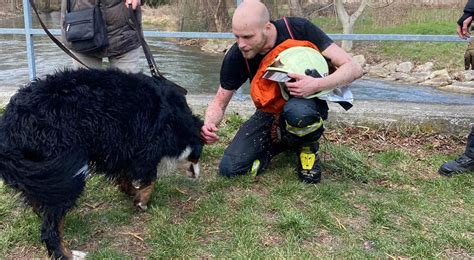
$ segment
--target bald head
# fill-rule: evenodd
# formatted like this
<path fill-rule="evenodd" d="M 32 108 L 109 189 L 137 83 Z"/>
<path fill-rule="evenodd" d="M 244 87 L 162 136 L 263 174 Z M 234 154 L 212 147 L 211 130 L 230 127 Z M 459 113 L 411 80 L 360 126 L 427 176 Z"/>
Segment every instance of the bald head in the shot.
<path fill-rule="evenodd" d="M 242 29 L 250 27 L 251 28 L 259 28 L 265 26 L 269 22 L 270 18 L 269 12 L 265 5 L 258 0 L 245 0 L 238 6 L 234 13 L 232 21 L 232 27 L 235 28 Z"/>
<path fill-rule="evenodd" d="M 275 26 L 270 21 L 269 13 L 264 4 L 257 0 L 246 0 L 239 5 L 234 14 L 232 22 L 232 31 L 236 39 L 238 47 L 246 59 L 251 59 L 258 54 L 264 54 L 274 47 L 276 40 L 277 32 Z"/>

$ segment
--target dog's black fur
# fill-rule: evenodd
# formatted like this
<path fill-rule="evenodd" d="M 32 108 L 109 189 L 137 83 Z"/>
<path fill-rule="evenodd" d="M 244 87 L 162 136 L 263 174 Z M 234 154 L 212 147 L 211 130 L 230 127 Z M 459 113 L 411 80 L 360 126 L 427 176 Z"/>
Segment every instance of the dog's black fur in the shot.
<path fill-rule="evenodd" d="M 89 169 L 94 169 L 120 184 L 121 189 L 134 197 L 137 203 L 147 203 L 157 174 L 157 165 L 163 157 L 177 158 L 187 147 L 191 148 L 191 153 L 187 159 L 197 163 L 202 149 L 199 133 L 202 123 L 197 117 L 193 116 L 184 96 L 173 87 L 173 83 L 164 79 L 158 79 L 139 74 L 128 74 L 115 70 L 89 70 L 63 71 L 31 83 L 17 92 L 11 99 L 0 121 L 0 173 L 6 184 L 22 192 L 26 200 L 43 219 L 41 230 L 41 238 L 45 243 L 50 254 L 55 258 L 70 257 L 70 252 L 63 244 L 61 235 L 64 216 L 74 205 L 84 188 Z"/>

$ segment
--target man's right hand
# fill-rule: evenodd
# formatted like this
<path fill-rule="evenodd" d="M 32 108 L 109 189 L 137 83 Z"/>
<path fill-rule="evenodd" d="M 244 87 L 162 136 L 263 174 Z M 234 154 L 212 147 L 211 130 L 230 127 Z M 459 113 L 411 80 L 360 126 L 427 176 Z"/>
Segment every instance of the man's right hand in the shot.
<path fill-rule="evenodd" d="M 218 129 L 215 124 L 210 123 L 206 123 L 202 126 L 201 131 L 201 137 L 204 143 L 207 144 L 212 144 L 218 141 L 219 139 L 218 135 L 216 134 L 218 130 Z"/>
<path fill-rule="evenodd" d="M 465 39 L 469 37 L 470 36 L 469 29 L 470 26 L 473 19 L 473 18 L 471 15 L 464 13 L 464 15 L 458 20 L 457 25 L 458 23 L 457 29 L 457 33 L 460 38 Z"/>

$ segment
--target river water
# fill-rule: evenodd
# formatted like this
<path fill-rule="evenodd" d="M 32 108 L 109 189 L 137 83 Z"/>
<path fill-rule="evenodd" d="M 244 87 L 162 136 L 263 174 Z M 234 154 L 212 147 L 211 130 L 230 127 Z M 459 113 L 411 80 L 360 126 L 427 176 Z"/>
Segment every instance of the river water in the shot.
<path fill-rule="evenodd" d="M 172 41 L 160 38 L 146 38 L 161 72 L 167 77 L 184 87 L 192 94 L 208 94 L 215 93 L 219 80 L 219 72 L 223 54 L 213 54 L 205 53 L 194 47 L 179 45 Z M 353 91 L 355 99 L 368 100 L 378 100 L 401 101 L 424 103 L 462 104 L 474 104 L 474 95 L 450 93 L 437 90 L 433 88 L 415 85 L 398 84 L 375 79 L 365 78 L 353 82 Z M 5 87 L 20 87 L 28 82 L 28 66 L 27 68 L 25 37 L 21 35 L 0 35 L 0 88 Z M 46 36 L 34 36 L 37 74 L 40 77 L 71 66 L 72 64 L 71 58 L 64 53 Z M 23 17 L 12 18 L 0 20 L 0 28 L 23 28 Z M 59 14 L 56 12 L 42 16 L 48 27 L 54 29 L 59 27 Z M 143 55 L 140 62 L 143 71 L 147 71 L 147 62 Z M 244 95 L 249 92 L 247 83 L 243 90 Z M 32 27 L 40 28 L 35 18 Z M 159 30 L 159 28 L 145 28 L 145 30 Z"/>

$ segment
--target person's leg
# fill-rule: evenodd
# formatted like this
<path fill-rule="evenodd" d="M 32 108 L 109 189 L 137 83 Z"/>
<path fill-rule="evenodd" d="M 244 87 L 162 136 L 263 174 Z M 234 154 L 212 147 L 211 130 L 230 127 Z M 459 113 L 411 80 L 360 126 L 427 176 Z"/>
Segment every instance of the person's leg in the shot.
<path fill-rule="evenodd" d="M 79 53 L 75 52 L 72 53 L 82 62 L 90 68 L 99 69 L 103 68 L 102 67 L 102 58 L 97 57 Z M 74 59 L 72 59 L 74 69 L 83 68 L 87 68 Z"/>
<path fill-rule="evenodd" d="M 140 72 L 139 62 L 141 50 L 142 50 L 141 47 L 135 49 L 120 55 L 109 57 L 110 67 L 115 68 L 116 68 L 125 72 L 134 73 L 136 73 Z"/>
<path fill-rule="evenodd" d="M 257 112 L 247 121 L 241 126 L 231 143 L 226 149 L 219 165 L 219 171 L 220 175 L 230 177 L 238 175 L 242 175 L 252 171 L 252 166 L 254 166 L 254 174 L 260 174 L 267 166 L 272 156 L 272 151 L 273 147 L 271 135 L 271 128 L 275 117 L 272 114 L 259 111 L 255 111 Z"/>
<path fill-rule="evenodd" d="M 282 117 L 282 130 L 284 138 L 288 142 L 293 144 L 296 148 L 298 159 L 298 176 L 302 181 L 310 183 L 318 183 L 321 178 L 321 172 L 318 153 L 319 147 L 318 141 L 324 130 L 323 122 L 327 117 L 327 103 L 318 99 L 291 98 L 285 105 Z"/>
<path fill-rule="evenodd" d="M 471 67 L 471 56 L 468 49 L 467 51 L 466 49 L 464 56 L 464 60 L 465 70 L 469 70 Z"/>
<path fill-rule="evenodd" d="M 473 123 L 471 130 L 471 131 L 468 137 L 467 142 L 466 148 L 465 150 L 465 154 L 469 157 L 474 159 L 474 125 Z"/>
<path fill-rule="evenodd" d="M 473 125 L 470 133 L 467 139 L 467 142 L 464 154 L 463 154 L 455 160 L 449 161 L 445 163 L 439 168 L 438 172 L 443 175 L 447 176 L 451 176 L 455 174 L 459 174 L 469 172 L 474 172 L 474 125 Z"/>

